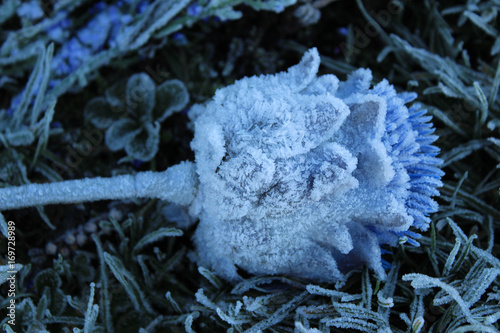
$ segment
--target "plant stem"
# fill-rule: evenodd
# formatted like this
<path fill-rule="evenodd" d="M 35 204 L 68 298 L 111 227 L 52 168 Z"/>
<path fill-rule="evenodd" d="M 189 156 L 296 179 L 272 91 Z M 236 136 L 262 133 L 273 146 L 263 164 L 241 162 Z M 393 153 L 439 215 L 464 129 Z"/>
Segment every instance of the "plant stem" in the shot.
<path fill-rule="evenodd" d="M 90 178 L 43 184 L 29 184 L 21 186 L 4 188 L 0 189 L 0 211 L 28 207 L 52 204 L 62 204 L 91 201 L 136 198 L 157 198 L 182 205 L 189 205 L 194 198 L 198 183 L 194 164 L 190 162 L 184 162 L 161 172 L 141 172 L 134 175 L 124 175 L 108 178 Z"/>

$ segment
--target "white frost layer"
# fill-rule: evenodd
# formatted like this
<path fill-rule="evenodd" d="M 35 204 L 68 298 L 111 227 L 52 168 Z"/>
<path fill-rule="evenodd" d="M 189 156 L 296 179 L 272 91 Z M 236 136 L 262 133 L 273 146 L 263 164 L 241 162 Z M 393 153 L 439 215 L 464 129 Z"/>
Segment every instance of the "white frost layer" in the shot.
<path fill-rule="evenodd" d="M 123 175 L 110 178 L 89 178 L 78 180 L 73 180 L 56 183 L 38 184 L 30 184 L 22 186 L 5 188 L 0 189 L 0 211 L 41 205 L 106 200 L 111 200 L 142 197 L 157 198 L 182 205 L 189 205 L 194 198 L 197 185 L 197 180 L 194 163 L 184 162 L 170 168 L 163 172 L 144 172 L 133 175 Z"/>
<path fill-rule="evenodd" d="M 194 237 L 201 264 L 210 267 L 228 280 L 238 279 L 237 266 L 255 274 L 289 274 L 321 281 L 331 281 L 342 278 L 343 273 L 366 264 L 382 278 L 386 276 L 381 263 L 380 239 L 373 229 L 384 232 L 405 232 L 414 221 L 405 205 L 409 195 L 409 176 L 405 168 L 391 157 L 392 145 L 385 140 L 387 104 L 397 105 L 400 121 L 407 121 L 408 111 L 399 97 L 387 99 L 386 95 L 370 93 L 371 73 L 367 68 L 355 71 L 346 82 L 341 82 L 333 75 L 316 76 L 320 61 L 317 49 L 310 49 L 299 64 L 282 73 L 245 78 L 217 91 L 213 100 L 204 107 L 198 106 L 195 121 L 195 135 L 192 145 L 201 186 L 190 213 L 200 216 L 200 223 Z M 416 132 L 405 131 L 404 140 L 415 140 Z"/>

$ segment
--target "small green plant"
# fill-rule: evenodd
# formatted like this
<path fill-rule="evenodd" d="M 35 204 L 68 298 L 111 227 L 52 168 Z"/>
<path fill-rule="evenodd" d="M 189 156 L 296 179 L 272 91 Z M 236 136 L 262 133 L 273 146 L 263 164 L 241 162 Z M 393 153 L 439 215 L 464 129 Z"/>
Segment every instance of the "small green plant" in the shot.
<path fill-rule="evenodd" d="M 160 123 L 175 112 L 180 111 L 187 105 L 189 98 L 187 90 L 183 83 L 176 79 L 167 81 L 156 87 L 152 79 L 144 73 L 139 73 L 131 76 L 128 80 L 119 82 L 105 91 L 105 97 L 98 97 L 91 100 L 85 107 L 85 116 L 93 125 L 100 129 L 107 129 L 105 139 L 106 145 L 113 151 L 124 149 L 130 159 L 149 161 L 154 157 L 158 150 L 160 134 Z"/>

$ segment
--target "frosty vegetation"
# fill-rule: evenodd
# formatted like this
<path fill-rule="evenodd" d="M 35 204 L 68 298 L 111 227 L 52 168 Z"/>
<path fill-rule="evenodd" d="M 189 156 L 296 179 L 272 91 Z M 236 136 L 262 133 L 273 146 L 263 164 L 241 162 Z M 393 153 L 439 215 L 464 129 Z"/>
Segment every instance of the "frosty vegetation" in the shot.
<path fill-rule="evenodd" d="M 5 307 L 0 325 L 5 332 L 298 332 L 303 333 L 336 332 L 405 333 L 499 332 L 500 324 L 499 168 L 500 158 L 500 46 L 498 0 L 437 1 L 334 1 L 300 0 L 129 0 L 87 1 L 3 0 L 0 5 L 0 142 L 0 211 L 33 205 L 37 207 L 0 213 L 0 232 L 8 239 L 12 220 L 16 227 L 16 296 L 0 293 L 0 303 L 7 304 L 15 298 L 16 325 L 10 325 Z M 215 116 L 227 156 L 221 158 L 217 172 L 227 191 L 234 191 L 251 206 L 245 219 L 208 220 L 211 201 L 194 160 L 172 166 L 192 156 L 184 113 L 163 121 L 159 145 L 155 144 L 152 161 L 140 165 L 124 150 L 113 151 L 104 141 L 83 155 L 85 133 L 109 130 L 100 124 L 105 112 L 81 113 L 96 98 L 110 98 L 108 89 L 143 72 L 153 78 L 157 92 L 165 80 L 181 80 L 189 92 L 190 103 L 203 103 L 188 110 L 194 120 L 221 108 L 210 101 L 216 90 L 248 75 L 280 72 L 285 60 L 302 54 L 315 44 L 321 52 L 322 73 L 334 73 L 342 82 L 359 67 L 372 68 L 374 85 L 386 78 L 397 89 L 418 92 L 418 101 L 433 117 L 445 176 L 439 189 L 439 210 L 426 220 L 431 189 L 438 187 L 439 175 L 417 178 L 430 171 L 426 159 L 437 152 L 428 141 L 433 127 L 413 102 L 405 103 L 407 110 L 394 112 L 391 87 L 361 89 L 360 95 L 382 95 L 387 107 L 384 122 L 397 127 L 386 127 L 381 140 L 394 168 L 400 162 L 409 176 L 402 189 L 394 187 L 391 194 L 400 193 L 415 233 L 382 229 L 376 215 L 371 222 L 359 222 L 361 213 L 368 215 L 366 204 L 358 212 L 356 223 L 379 242 L 386 279 L 367 267 L 350 270 L 342 266 L 359 252 L 355 245 L 348 254 L 333 258 L 343 279 L 331 284 L 295 276 L 308 274 L 299 267 L 291 273 L 245 274 L 251 265 L 230 252 L 225 265 L 242 276 L 227 282 L 205 256 L 224 256 L 223 249 L 198 246 L 198 259 L 191 239 L 201 217 L 201 226 L 218 223 L 218 229 L 290 219 L 293 213 L 270 207 L 270 216 L 256 220 L 258 212 L 245 189 L 259 190 L 245 179 L 228 180 L 238 172 L 223 165 L 236 159 L 233 130 Z M 346 130 L 355 107 L 336 89 L 329 94 L 341 100 L 350 110 L 330 141 L 345 148 L 357 163 L 350 174 L 358 183 L 357 188 L 315 199 L 312 181 L 296 205 L 303 213 L 308 204 L 341 199 L 352 206 L 348 196 L 377 178 L 360 178 L 361 154 L 340 139 L 338 133 Z M 323 226 L 301 218 L 303 231 L 292 234 L 279 234 L 271 223 L 266 246 L 315 242 L 327 250 L 334 239 Z M 285 92 L 271 97 L 271 76 L 256 78 L 267 87 L 255 89 L 268 100 L 284 100 Z M 125 115 L 142 127 L 152 125 L 163 116 L 140 122 L 140 115 L 150 115 L 146 107 Z M 396 142 L 417 143 L 420 147 L 414 154 L 394 154 Z M 13 267 L 0 264 L 0 286 L 8 291 Z M 113 201 L 43 208 L 43 204 L 106 199 Z M 249 148 L 263 146 L 265 141 L 242 145 L 252 153 L 240 154 L 242 160 L 260 157 Z M 314 147 L 302 153 L 310 167 L 316 167 L 323 156 L 312 159 Z M 277 170 L 296 157 L 278 157 L 271 160 Z M 77 163 L 67 153 L 70 146 L 83 153 Z M 231 237 L 254 237 L 249 228 L 243 234 L 229 233 Z M 293 95 L 315 97 L 307 87 Z M 96 175 L 116 177 L 67 181 Z M 226 105 L 230 89 L 218 93 Z M 413 165 L 405 164 L 404 155 L 419 160 Z M 249 118 L 256 119 L 253 108 L 247 108 Z M 331 222 L 345 214 L 327 216 Z M 174 228 L 184 226 L 194 223 L 187 231 Z M 241 133 L 250 133 L 257 129 L 247 127 Z M 7 255 L 7 240 L 0 241 Z M 155 107 L 167 104 L 155 99 Z M 304 255 L 290 250 L 292 257 Z M 401 93 L 404 103 L 410 95 Z"/>
<path fill-rule="evenodd" d="M 373 269 L 380 278 L 385 277 L 380 248 L 381 243 L 396 244 L 401 236 L 417 244 L 412 238 L 418 235 L 407 232 L 411 225 L 425 231 L 429 222 L 427 214 L 437 210 L 437 205 L 430 197 L 439 193 L 435 188 L 441 185 L 440 160 L 434 157 L 440 151 L 430 144 L 436 139 L 429 119 L 416 103 L 409 109 L 404 105 L 417 97 L 409 93 L 397 94 L 394 88 L 385 80 L 370 89 L 372 77 L 368 69 L 359 69 L 349 76 L 348 81 L 341 82 L 333 75 L 316 76 L 320 60 L 316 49 L 310 49 L 299 64 L 282 73 L 243 79 L 216 92 L 213 100 L 195 114 L 195 137 L 192 143 L 200 182 L 199 193 L 190 211 L 201 218 L 194 238 L 201 261 L 229 280 L 238 279 L 236 265 L 254 274 L 287 274 L 323 281 L 341 279 L 346 272 L 364 264 Z"/>
<path fill-rule="evenodd" d="M 286 72 L 265 76 L 246 78 L 218 91 L 210 103 L 194 108 L 195 136 L 192 145 L 197 163 L 185 162 L 160 173 L 147 172 L 110 178 L 83 179 L 51 184 L 34 184 L 0 190 L 0 209 L 9 209 L 43 204 L 143 197 L 158 198 L 190 207 L 190 214 L 201 219 L 194 237 L 201 265 L 213 268 L 223 278 L 234 281 L 238 279 L 237 266 L 253 274 L 287 274 L 319 281 L 336 281 L 352 269 L 367 265 L 383 280 L 385 273 L 381 258 L 380 243 L 393 245 L 402 240 L 417 245 L 418 235 L 407 230 L 412 226 L 426 231 L 429 221 L 428 214 L 437 210 L 437 205 L 430 197 L 438 194 L 436 187 L 441 185 L 440 159 L 434 157 L 439 150 L 431 145 L 436 137 L 424 111 L 416 103 L 408 109 L 405 104 L 414 100 L 417 94 L 399 93 L 385 80 L 371 88 L 371 72 L 366 69 L 358 69 L 343 83 L 333 75 L 316 76 L 321 59 L 316 49 L 310 49 L 304 56 L 301 62 Z"/>

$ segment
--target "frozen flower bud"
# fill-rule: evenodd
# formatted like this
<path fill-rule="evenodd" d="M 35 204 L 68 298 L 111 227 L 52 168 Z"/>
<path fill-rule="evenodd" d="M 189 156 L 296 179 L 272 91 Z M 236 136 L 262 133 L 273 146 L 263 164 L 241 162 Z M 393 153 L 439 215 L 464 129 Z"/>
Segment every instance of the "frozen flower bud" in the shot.
<path fill-rule="evenodd" d="M 425 111 L 415 104 L 408 108 L 406 104 L 417 98 L 415 93 L 399 93 L 385 80 L 371 88 L 372 75 L 369 69 L 360 69 L 352 73 L 344 83 L 333 75 L 316 76 L 320 61 L 317 49 L 310 49 L 299 64 L 282 73 L 245 78 L 217 91 L 213 100 L 195 115 L 195 135 L 192 142 L 200 184 L 196 199 L 191 206 L 191 214 L 199 216 L 200 222 L 194 237 L 202 266 L 209 267 L 228 280 L 237 280 L 237 266 L 253 274 L 288 274 L 321 281 L 335 281 L 352 269 L 366 264 L 384 279 L 385 273 L 382 267 L 380 244 L 396 245 L 401 237 L 416 237 L 408 229 L 412 226 L 425 230 L 429 222 L 428 214 L 437 210 L 437 205 L 430 197 L 438 194 L 436 188 L 441 185 L 440 159 L 435 158 L 439 150 L 430 144 L 437 139 Z"/>

